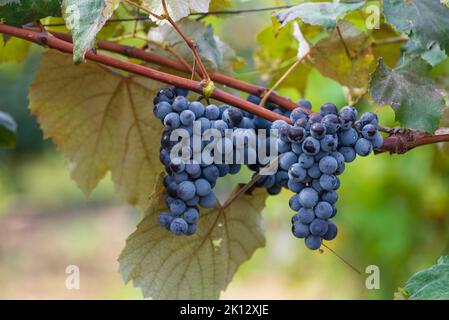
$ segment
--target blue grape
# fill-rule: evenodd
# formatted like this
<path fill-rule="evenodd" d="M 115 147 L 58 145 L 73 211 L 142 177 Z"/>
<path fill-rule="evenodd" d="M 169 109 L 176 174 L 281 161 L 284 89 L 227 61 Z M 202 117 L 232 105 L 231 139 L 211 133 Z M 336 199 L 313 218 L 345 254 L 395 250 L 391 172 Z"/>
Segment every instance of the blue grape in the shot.
<path fill-rule="evenodd" d="M 229 167 L 229 173 L 232 175 L 237 174 L 240 170 L 241 169 L 241 165 L 239 164 L 230 164 Z"/>
<path fill-rule="evenodd" d="M 209 165 L 203 169 L 202 176 L 202 177 L 210 182 L 214 182 L 218 179 L 219 175 L 219 171 L 217 167 L 214 165 Z"/>
<path fill-rule="evenodd" d="M 280 168 L 286 171 L 295 163 L 298 161 L 298 156 L 293 152 L 288 152 L 281 154 L 279 157 L 279 164 Z"/>
<path fill-rule="evenodd" d="M 317 250 L 321 247 L 322 241 L 322 239 L 318 236 L 310 235 L 305 238 L 305 244 L 308 249 L 313 250 Z"/>
<path fill-rule="evenodd" d="M 175 87 L 174 90 L 177 96 L 182 96 L 187 97 L 189 92 L 188 90 L 183 88 Z"/>
<path fill-rule="evenodd" d="M 331 191 L 327 191 L 322 194 L 321 196 L 322 200 L 327 202 L 331 204 L 331 205 L 335 204 L 338 200 L 338 194 L 336 191 L 332 190 Z"/>
<path fill-rule="evenodd" d="M 196 194 L 201 197 L 207 196 L 211 191 L 212 189 L 210 183 L 205 179 L 197 179 L 196 181 L 195 179 L 195 184 Z"/>
<path fill-rule="evenodd" d="M 302 208 L 300 208 L 297 215 L 298 215 L 298 221 L 304 224 L 309 224 L 315 219 L 315 215 L 314 210 L 310 209 Z"/>
<path fill-rule="evenodd" d="M 299 201 L 301 205 L 305 208 L 313 208 L 316 204 L 318 201 L 318 194 L 314 189 L 310 188 L 304 188 L 299 194 Z"/>
<path fill-rule="evenodd" d="M 176 197 L 178 193 L 178 184 L 175 182 L 171 182 L 167 187 L 166 185 L 167 193 L 171 196 Z"/>
<path fill-rule="evenodd" d="M 337 190 L 339 185 L 339 182 L 337 177 L 333 175 L 324 174 L 320 177 L 319 182 L 320 180 L 320 186 L 321 186 L 323 190 L 328 191 Z"/>
<path fill-rule="evenodd" d="M 302 148 L 302 144 L 300 144 L 292 143 L 291 145 L 290 143 L 291 149 L 292 151 L 298 155 L 301 155 L 303 152 Z"/>
<path fill-rule="evenodd" d="M 289 200 L 289 206 L 293 211 L 297 211 L 301 209 L 301 204 L 299 202 L 299 196 L 298 194 L 294 194 Z"/>
<path fill-rule="evenodd" d="M 183 172 L 179 173 L 177 173 L 173 175 L 174 178 L 177 183 L 182 183 L 180 182 L 186 181 L 188 180 L 188 176 L 187 173 Z"/>
<path fill-rule="evenodd" d="M 213 191 L 208 194 L 208 195 L 201 197 L 200 198 L 199 203 L 201 207 L 206 208 L 212 208 L 216 206 L 217 200 L 215 193 Z"/>
<path fill-rule="evenodd" d="M 376 136 L 377 130 L 375 126 L 371 124 L 367 124 L 369 125 L 365 125 L 362 129 L 362 136 L 366 139 L 370 140 L 374 140 L 375 136 Z"/>
<path fill-rule="evenodd" d="M 371 153 L 372 149 L 372 145 L 370 141 L 364 138 L 362 138 L 358 140 L 355 146 L 355 152 L 359 155 L 363 157 L 367 156 Z"/>
<path fill-rule="evenodd" d="M 196 188 L 194 183 L 190 181 L 184 181 L 178 185 L 178 197 L 184 201 L 187 201 L 195 197 L 196 192 Z"/>
<path fill-rule="evenodd" d="M 334 134 L 338 132 L 336 131 L 339 131 L 341 127 L 341 123 L 339 117 L 334 114 L 326 114 L 328 115 L 324 116 L 321 122 L 326 128 L 327 133 L 330 134 Z"/>
<path fill-rule="evenodd" d="M 294 163 L 290 168 L 288 172 L 289 178 L 294 181 L 297 182 L 304 182 L 307 176 L 307 172 L 306 169 L 302 168 L 298 163 Z"/>
<path fill-rule="evenodd" d="M 319 202 L 318 202 L 314 209 L 315 214 L 317 218 L 324 219 L 324 220 L 328 219 L 332 216 L 333 210 L 332 205 L 329 203 L 325 201 L 321 201 Z"/>
<path fill-rule="evenodd" d="M 313 123 L 311 126 L 310 131 L 311 136 L 317 139 L 322 139 L 326 134 L 327 133 L 326 128 L 322 123 L 318 122 L 317 123 Z"/>
<path fill-rule="evenodd" d="M 320 193 L 324 190 L 323 189 L 321 186 L 320 179 L 313 179 L 311 183 L 311 187 L 316 191 L 319 193 Z"/>
<path fill-rule="evenodd" d="M 377 115 L 371 112 L 367 112 L 361 115 L 359 122 L 362 129 L 366 124 L 371 124 L 375 126 L 378 125 L 378 119 Z"/>
<path fill-rule="evenodd" d="M 314 157 L 307 154 L 306 153 L 302 153 L 299 157 L 298 162 L 302 168 L 307 169 L 311 168 L 314 165 L 315 161 Z"/>
<path fill-rule="evenodd" d="M 309 100 L 305 99 L 302 99 L 298 101 L 298 105 L 302 106 L 310 110 L 312 109 L 312 105 Z"/>
<path fill-rule="evenodd" d="M 291 150 L 291 144 L 288 142 L 284 142 L 283 140 L 279 139 L 275 140 L 277 141 L 278 152 L 281 154 L 285 153 Z"/>
<path fill-rule="evenodd" d="M 196 178 L 200 176 L 201 174 L 201 168 L 199 164 L 197 163 L 189 163 L 185 164 L 185 172 L 192 178 Z"/>
<path fill-rule="evenodd" d="M 180 199 L 176 199 L 169 203 L 169 206 L 170 212 L 176 215 L 180 215 L 186 210 L 186 206 L 185 202 Z"/>
<path fill-rule="evenodd" d="M 274 185 L 268 188 L 267 187 L 267 192 L 271 195 L 275 195 L 279 194 L 282 190 L 282 186 L 274 184 Z"/>
<path fill-rule="evenodd" d="M 296 222 L 293 224 L 292 231 L 295 237 L 300 238 L 305 238 L 310 234 L 309 227 L 308 225 L 303 224 L 299 222 Z"/>
<path fill-rule="evenodd" d="M 328 227 L 327 232 L 323 235 L 322 236 L 323 239 L 329 241 L 333 240 L 337 236 L 338 232 L 338 228 L 337 227 L 332 221 L 328 221 Z"/>
<path fill-rule="evenodd" d="M 195 115 L 192 111 L 188 110 L 185 110 L 181 112 L 180 116 L 180 120 L 183 125 L 188 126 L 192 124 L 195 120 Z"/>
<path fill-rule="evenodd" d="M 170 165 L 170 169 L 171 169 L 173 173 L 180 173 L 184 171 L 185 169 L 185 162 L 180 158 L 175 158 L 171 160 Z"/>
<path fill-rule="evenodd" d="M 196 233 L 197 229 L 197 225 L 195 224 L 189 224 L 188 227 L 187 232 L 186 230 L 185 235 L 192 235 Z"/>
<path fill-rule="evenodd" d="M 321 177 L 322 173 L 320 169 L 318 164 L 317 163 L 313 163 L 315 164 L 310 168 L 307 170 L 308 176 L 312 178 L 313 179 L 319 179 Z"/>
<path fill-rule="evenodd" d="M 300 108 L 296 108 L 291 112 L 290 117 L 291 122 L 294 123 L 299 119 L 308 119 L 308 115 L 306 111 L 304 109 Z"/>
<path fill-rule="evenodd" d="M 289 181 L 288 172 L 281 170 L 275 174 L 276 182 L 276 184 L 280 185 L 284 187 L 287 187 L 288 179 Z"/>
<path fill-rule="evenodd" d="M 181 96 L 177 96 L 174 100 L 172 106 L 173 110 L 179 113 L 183 111 L 188 109 L 189 105 L 189 102 L 185 97 Z"/>
<path fill-rule="evenodd" d="M 180 218 L 176 218 L 171 222 L 170 227 L 170 231 L 176 235 L 181 235 L 186 233 L 188 228 L 188 224 L 187 223 L 184 219 Z"/>
<path fill-rule="evenodd" d="M 288 189 L 292 191 L 293 192 L 298 193 L 305 188 L 305 185 L 303 183 L 292 181 L 294 180 L 289 179 L 287 185 Z"/>
<path fill-rule="evenodd" d="M 322 116 L 325 116 L 331 114 L 335 115 L 338 114 L 338 110 L 336 106 L 334 104 L 330 103 L 326 103 L 320 107 L 320 112 Z"/>
<path fill-rule="evenodd" d="M 171 214 L 166 212 L 164 212 L 159 215 L 158 220 L 160 225 L 168 229 L 169 228 L 171 223 L 173 220 L 173 218 Z"/>
<path fill-rule="evenodd" d="M 380 133 L 380 132 L 377 131 L 375 136 L 372 142 L 373 146 L 373 148 L 378 148 L 382 147 L 383 143 L 384 143 L 384 139 Z"/>
<path fill-rule="evenodd" d="M 323 236 L 328 230 L 328 222 L 325 220 L 319 219 L 315 219 L 310 223 L 309 230 L 310 228 L 310 233 L 315 236 Z"/>
<path fill-rule="evenodd" d="M 288 139 L 291 143 L 300 143 L 304 140 L 306 136 L 306 132 L 304 128 L 300 127 L 290 126 L 288 129 L 287 135 Z"/>
<path fill-rule="evenodd" d="M 338 166 L 337 160 L 334 157 L 330 156 L 324 156 L 319 162 L 319 167 L 321 172 L 325 174 L 333 174 L 337 170 Z"/>
<path fill-rule="evenodd" d="M 260 101 L 261 103 L 261 98 L 257 96 L 253 95 L 249 95 L 247 98 L 247 102 L 248 101 L 254 104 L 259 105 Z"/>
<path fill-rule="evenodd" d="M 172 108 L 170 104 L 168 102 L 162 101 L 157 104 L 154 109 L 154 115 L 161 120 L 164 120 L 165 116 L 172 112 Z"/>
<path fill-rule="evenodd" d="M 339 149 L 339 151 L 343 156 L 345 160 L 346 163 L 349 163 L 355 160 L 356 156 L 355 150 L 351 147 L 343 147 Z"/>
<path fill-rule="evenodd" d="M 356 143 L 358 139 L 358 135 L 355 129 L 351 128 L 347 130 L 345 130 L 340 132 L 339 137 L 339 143 L 343 146 L 349 147 L 353 147 Z"/>
<path fill-rule="evenodd" d="M 164 126 L 169 129 L 174 130 L 172 129 L 177 129 L 180 125 L 180 119 L 178 114 L 174 112 L 171 112 L 167 114 L 164 119 Z"/>
<path fill-rule="evenodd" d="M 302 149 L 304 153 L 314 156 L 315 155 L 320 151 L 320 141 L 315 138 L 311 137 L 307 137 L 304 141 L 302 145 Z"/>
<path fill-rule="evenodd" d="M 216 164 L 217 169 L 218 167 L 219 173 L 219 177 L 223 177 L 227 175 L 228 174 L 230 169 L 228 164 Z"/>
<path fill-rule="evenodd" d="M 210 105 L 205 108 L 205 115 L 207 119 L 211 120 L 215 120 L 219 119 L 220 115 L 220 111 L 218 107 L 215 105 Z"/>
<path fill-rule="evenodd" d="M 199 198 L 198 196 L 194 196 L 193 198 L 187 201 L 186 200 L 186 205 L 190 207 L 194 207 L 195 206 L 199 203 Z"/>
<path fill-rule="evenodd" d="M 193 101 L 195 102 L 191 102 L 189 106 L 189 110 L 192 111 L 197 119 L 203 116 L 205 112 L 205 108 L 203 104 L 202 103 L 198 101 Z"/>
<path fill-rule="evenodd" d="M 322 151 L 327 152 L 331 152 L 336 150 L 338 145 L 338 142 L 336 138 L 332 135 L 325 135 L 321 141 L 321 142 L 320 146 Z"/>
<path fill-rule="evenodd" d="M 199 211 L 195 208 L 188 208 L 184 213 L 184 219 L 187 223 L 192 224 L 196 223 L 198 221 L 199 217 Z"/>

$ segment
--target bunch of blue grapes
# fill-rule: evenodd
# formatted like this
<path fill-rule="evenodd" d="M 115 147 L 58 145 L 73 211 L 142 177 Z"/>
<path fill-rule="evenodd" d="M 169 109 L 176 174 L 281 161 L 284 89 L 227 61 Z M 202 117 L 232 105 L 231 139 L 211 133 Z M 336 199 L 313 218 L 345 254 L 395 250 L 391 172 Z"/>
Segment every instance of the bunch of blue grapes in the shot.
<path fill-rule="evenodd" d="M 206 208 L 216 207 L 217 198 L 213 189 L 218 179 L 229 174 L 237 174 L 242 166 L 234 160 L 232 164 L 226 164 L 224 160 L 227 152 L 231 150 L 236 154 L 235 141 L 225 136 L 225 130 L 242 128 L 249 129 L 254 129 L 252 115 L 236 108 L 225 105 L 218 106 L 211 104 L 206 106 L 197 100 L 191 102 L 187 99 L 188 91 L 177 88 L 169 87 L 160 90 L 154 100 L 154 115 L 159 118 L 164 126 L 164 130 L 161 138 L 160 161 L 165 166 L 166 175 L 163 182 L 167 192 L 166 203 L 169 211 L 159 214 L 159 223 L 176 235 L 193 235 L 196 231 L 200 212 L 199 207 Z M 206 142 L 202 141 L 200 147 L 200 152 L 211 143 L 218 144 L 219 155 L 214 155 L 214 159 L 221 158 L 221 163 L 204 164 L 203 162 L 195 162 L 194 157 L 195 148 L 192 144 L 195 134 L 201 141 L 201 134 L 210 128 L 217 129 L 222 135 Z M 180 155 L 172 157 L 171 150 L 180 141 L 171 141 L 171 133 L 177 129 L 184 129 L 190 137 L 190 144 L 182 147 L 181 151 L 188 155 L 188 159 Z M 200 125 L 200 131 L 195 131 L 195 123 Z"/>
<path fill-rule="evenodd" d="M 289 201 L 290 208 L 296 212 L 292 218 L 292 232 L 295 237 L 305 239 L 305 246 L 312 250 L 320 249 L 323 240 L 330 241 L 336 237 L 338 230 L 332 219 L 337 213 L 336 205 L 338 198 L 337 191 L 341 185 L 338 176 L 344 172 L 346 163 L 354 161 L 357 155 L 364 157 L 383 144 L 383 137 L 377 129 L 378 119 L 374 113 L 364 113 L 358 121 L 358 111 L 350 106 L 343 107 L 339 112 L 335 104 L 327 103 L 322 106 L 319 113 L 309 114 L 302 108 L 295 109 L 290 115 L 291 125 L 281 120 L 274 121 L 271 127 L 279 131 L 278 145 L 283 147 L 279 149 L 279 171 L 284 177 L 287 170 L 287 188 L 296 194 Z"/>

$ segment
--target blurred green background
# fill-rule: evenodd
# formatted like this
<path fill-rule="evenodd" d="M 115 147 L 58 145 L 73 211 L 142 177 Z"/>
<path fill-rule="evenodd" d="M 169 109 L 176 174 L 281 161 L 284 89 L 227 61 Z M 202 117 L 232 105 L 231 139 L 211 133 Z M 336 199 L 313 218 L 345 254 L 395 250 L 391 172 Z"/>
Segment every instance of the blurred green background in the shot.
<path fill-rule="evenodd" d="M 338 238 L 331 243 L 331 248 L 361 271 L 362 275 L 357 274 L 334 254 L 327 250 L 322 253 L 307 251 L 302 241 L 293 238 L 290 231 L 289 191 L 268 200 L 267 209 L 263 212 L 267 238 L 267 247 L 257 251 L 251 260 L 242 266 L 222 298 L 233 299 L 392 299 L 395 291 L 414 273 L 434 263 L 438 257 L 448 252 L 449 236 L 449 162 L 436 145 L 416 149 L 403 156 L 377 155 L 351 163 L 342 178 L 336 221 L 340 230 Z M 118 273 L 117 259 L 126 239 L 140 219 L 140 214 L 132 208 L 118 202 L 109 178 L 104 180 L 90 198 L 86 198 L 70 178 L 64 160 L 49 141 L 43 141 L 39 127 L 27 108 L 27 90 L 39 62 L 39 49 L 35 47 L 23 63 L 7 63 L 0 65 L 0 110 L 10 112 L 19 124 L 19 140 L 14 150 L 0 150 L 0 299 L 73 298 L 126 299 L 141 298 L 140 291 L 124 284 Z M 269 13 L 256 13 L 229 17 L 225 19 L 209 18 L 219 36 L 231 45 L 248 62 L 239 72 L 238 77 L 256 83 L 262 83 L 254 71 L 253 52 L 257 47 L 256 34 L 270 23 Z M 314 70 L 308 81 L 306 97 L 311 100 L 316 111 L 321 103 L 331 101 L 342 107 L 345 103 L 342 88 L 335 82 L 324 78 Z M 81 290 L 67 290 L 65 286 L 65 268 L 69 265 L 79 265 L 81 272 Z M 380 269 L 380 290 L 368 290 L 365 286 L 365 267 L 376 264 Z M 394 126 L 394 115 L 388 108 L 377 109 L 384 125 Z M 245 1 L 238 7 L 252 7 L 272 4 L 276 1 Z M 281 91 L 295 100 L 301 97 L 295 87 Z M 221 181 L 220 190 L 232 188 L 236 179 Z M 360 103 L 360 110 L 373 109 L 366 103 Z M 249 177 L 244 175 L 238 179 L 245 181 Z M 446 62 L 442 67 L 449 69 Z"/>

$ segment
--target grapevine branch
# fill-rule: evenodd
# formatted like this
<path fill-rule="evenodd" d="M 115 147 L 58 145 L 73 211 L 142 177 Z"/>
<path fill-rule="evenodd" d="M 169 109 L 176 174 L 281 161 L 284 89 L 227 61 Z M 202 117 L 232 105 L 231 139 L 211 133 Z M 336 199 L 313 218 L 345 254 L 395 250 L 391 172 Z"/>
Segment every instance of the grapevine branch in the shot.
<path fill-rule="evenodd" d="M 158 81 L 164 83 L 184 88 L 197 93 L 203 94 L 203 85 L 199 82 L 173 75 L 144 66 L 126 61 L 102 54 L 90 51 L 85 54 L 86 59 L 97 62 L 104 65 L 122 70 Z M 19 38 L 66 53 L 73 53 L 73 45 L 70 43 L 57 38 L 46 32 L 39 32 L 27 29 L 23 29 L 4 24 L 0 24 L 0 33 L 7 34 Z M 217 100 L 237 107 L 266 119 L 270 121 L 274 121 L 280 119 L 290 122 L 290 119 L 269 110 L 261 108 L 254 104 L 245 100 L 225 92 L 219 89 L 215 89 L 212 93 L 210 97 Z"/>
<path fill-rule="evenodd" d="M 86 53 L 86 59 L 94 61 L 106 66 L 112 67 L 149 78 L 160 82 L 184 88 L 201 94 L 203 89 L 201 83 L 192 80 L 169 74 L 147 67 L 90 51 Z M 376 153 L 388 152 L 392 154 L 402 154 L 417 147 L 442 142 L 449 142 L 449 134 L 440 134 L 434 135 L 418 131 L 406 131 L 393 133 L 384 139 L 384 145 L 377 149 Z M 0 23 L 0 33 L 12 36 L 66 53 L 73 53 L 73 44 L 60 38 L 71 36 L 58 33 L 51 34 L 34 30 L 20 28 Z M 122 46 L 106 41 L 100 41 L 99 45 L 102 49 L 123 54 L 146 61 L 150 59 L 152 63 L 188 73 L 188 68 L 179 63 L 161 56 L 156 55 L 132 47 Z M 289 119 L 271 111 L 260 107 L 245 100 L 218 89 L 214 89 L 211 98 L 224 102 L 271 121 L 280 120 L 290 121 Z M 231 86 L 252 94 L 262 95 L 265 89 L 216 73 L 212 73 L 211 78 L 216 77 L 221 80 L 223 84 L 233 84 Z M 270 100 L 275 103 L 280 102 L 279 105 L 285 106 L 286 99 L 276 95 L 271 95 Z"/>
<path fill-rule="evenodd" d="M 97 44 L 99 48 L 103 50 L 120 54 L 133 58 L 189 74 L 191 73 L 191 69 L 179 62 L 150 52 L 133 47 L 119 44 L 112 42 L 103 40 L 99 40 Z M 264 87 L 251 84 L 225 75 L 218 72 L 213 72 L 209 71 L 209 76 L 214 82 L 251 94 L 258 96 L 262 96 L 268 89 Z M 291 110 L 298 108 L 298 105 L 292 101 L 273 93 L 268 96 L 267 100 L 272 102 L 286 109 Z M 67 42 L 72 42 L 72 36 L 62 32 L 50 32 L 56 37 Z"/>

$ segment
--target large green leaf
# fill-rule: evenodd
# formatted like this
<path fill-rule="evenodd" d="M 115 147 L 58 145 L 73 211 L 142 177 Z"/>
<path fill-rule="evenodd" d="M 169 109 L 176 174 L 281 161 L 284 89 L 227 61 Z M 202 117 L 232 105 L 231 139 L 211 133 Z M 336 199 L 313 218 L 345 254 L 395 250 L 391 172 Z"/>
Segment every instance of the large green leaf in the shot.
<path fill-rule="evenodd" d="M 440 0 L 383 0 L 383 11 L 386 21 L 394 26 L 397 30 L 410 36 L 423 53 L 429 50 L 432 51 L 423 57 L 431 64 L 435 64 L 441 61 L 444 56 L 441 51 L 449 52 L 449 8 L 443 4 Z"/>
<path fill-rule="evenodd" d="M 163 211 L 162 192 L 159 187 L 151 197 L 153 201 L 146 217 L 139 224 L 136 231 L 127 239 L 126 245 L 119 259 L 121 274 L 126 282 L 133 281 L 134 286 L 141 288 L 144 296 L 156 299 L 217 299 L 221 291 L 225 289 L 240 265 L 251 257 L 255 250 L 264 246 L 265 241 L 261 224 L 261 212 L 264 207 L 267 195 L 266 191 L 258 189 L 252 194 L 243 195 L 229 207 L 225 209 L 212 209 L 203 213 L 199 222 L 197 233 L 189 237 L 173 235 L 158 224 L 158 213 Z"/>
<path fill-rule="evenodd" d="M 152 113 L 152 101 L 159 83 L 145 80 L 145 87 L 137 82 L 138 78 L 130 79 L 91 62 L 76 66 L 71 62 L 71 56 L 49 51 L 43 55 L 41 64 L 30 88 L 29 100 L 32 113 L 36 115 L 46 137 L 51 138 L 67 160 L 71 176 L 85 193 L 89 194 L 109 170 L 119 195 L 129 203 L 145 209 L 149 201 L 148 196 L 156 181 L 157 175 L 163 170 L 159 160 L 159 139 L 154 139 L 161 135 L 162 126 Z M 153 86 L 155 90 L 150 90 L 148 86 Z"/>
<path fill-rule="evenodd" d="M 15 25 L 22 25 L 50 16 L 61 16 L 61 4 L 62 0 L 17 0 L 15 1 L 8 0 L 0 2 L 0 22 Z"/>
<path fill-rule="evenodd" d="M 431 79 L 426 76 L 430 67 L 423 59 L 418 58 L 404 62 L 401 66 L 394 69 L 389 68 L 381 59 L 376 70 L 372 76 L 371 87 L 370 89 L 373 100 L 380 105 L 388 104 L 395 110 L 397 120 L 408 127 L 429 132 L 434 132 L 437 127 L 442 116 L 444 105 L 444 100 L 442 95 Z"/>
<path fill-rule="evenodd" d="M 444 256 L 438 260 L 437 264 L 412 276 L 407 282 L 405 288 L 409 299 L 414 300 L 449 300 L 449 256 Z"/>
<path fill-rule="evenodd" d="M 177 21 L 187 16 L 192 12 L 206 12 L 208 11 L 211 0 L 187 0 L 183 1 L 175 0 L 166 0 L 169 16 L 176 21 Z M 150 9 L 150 11 L 160 15 L 164 12 L 161 0 L 142 0 L 146 8 Z M 154 20 L 160 22 L 154 19 L 154 17 L 150 16 Z"/>
<path fill-rule="evenodd" d="M 374 63 L 374 56 L 371 47 L 372 39 L 365 33 L 359 30 L 350 23 L 346 21 L 340 21 L 338 26 L 341 33 L 341 37 L 336 29 L 332 30 L 328 35 L 317 43 L 312 50 L 309 56 L 309 63 L 327 77 L 334 79 L 344 86 L 348 87 L 356 95 L 361 95 L 366 92 L 369 84 L 369 75 Z"/>
<path fill-rule="evenodd" d="M 120 0 L 63 0 L 63 16 L 65 20 L 67 28 L 71 31 L 73 37 L 74 47 L 73 57 L 76 64 L 83 60 L 86 51 L 95 47 L 95 38 L 97 34 L 101 29 L 105 23 L 112 15 L 114 11 L 120 3 Z"/>
<path fill-rule="evenodd" d="M 213 34 L 212 26 L 199 21 L 194 21 L 187 18 L 178 22 L 179 27 L 187 37 L 196 42 L 196 49 L 198 53 L 207 67 L 214 70 L 231 71 L 234 64 L 239 61 L 234 52 L 229 46 Z M 150 40 L 150 50 L 161 55 L 171 56 L 173 54 L 163 48 L 168 46 L 192 65 L 193 61 L 191 50 L 185 43 L 180 36 L 172 26 L 165 24 L 150 30 L 148 36 Z"/>
<path fill-rule="evenodd" d="M 338 19 L 343 17 L 346 13 L 360 9 L 365 5 L 365 1 L 361 1 L 354 3 L 324 2 L 310 2 L 302 3 L 291 8 L 280 11 L 274 15 L 282 25 L 288 24 L 287 23 L 296 19 L 300 19 L 305 22 L 314 25 L 320 25 L 326 27 L 336 27 L 337 21 Z"/>
<path fill-rule="evenodd" d="M 0 111 L 0 147 L 9 148 L 14 147 L 16 143 L 17 125 L 13 118 L 8 114 Z"/>

